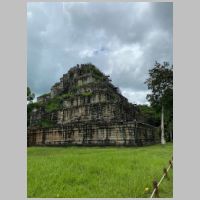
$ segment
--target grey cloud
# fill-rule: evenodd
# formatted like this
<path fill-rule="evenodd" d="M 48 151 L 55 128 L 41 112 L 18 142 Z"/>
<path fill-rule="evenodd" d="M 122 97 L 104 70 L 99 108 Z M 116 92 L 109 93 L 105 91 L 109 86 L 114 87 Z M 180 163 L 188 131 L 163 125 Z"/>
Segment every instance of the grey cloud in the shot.
<path fill-rule="evenodd" d="M 28 51 L 27 70 L 28 68 L 28 84 L 36 94 L 41 94 L 49 91 L 51 86 L 58 81 L 62 74 L 67 72 L 69 68 L 79 63 L 91 62 L 99 67 L 105 73 L 110 75 L 113 83 L 120 87 L 125 96 L 127 96 L 131 102 L 146 103 L 145 97 L 147 89 L 144 82 L 148 75 L 148 71 L 153 65 L 156 60 L 161 62 L 166 61 L 172 62 L 173 41 L 172 37 L 173 25 L 173 16 L 172 3 L 28 3 L 27 15 Z"/>

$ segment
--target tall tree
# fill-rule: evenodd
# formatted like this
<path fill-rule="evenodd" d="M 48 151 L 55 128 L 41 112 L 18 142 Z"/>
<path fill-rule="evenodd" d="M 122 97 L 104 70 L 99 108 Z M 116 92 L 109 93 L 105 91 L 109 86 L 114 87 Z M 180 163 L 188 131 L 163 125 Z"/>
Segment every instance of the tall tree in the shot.
<path fill-rule="evenodd" d="M 171 67 L 168 62 L 164 62 L 163 64 L 156 62 L 154 67 L 153 68 L 149 70 L 149 77 L 145 82 L 150 90 L 151 90 L 151 94 L 147 94 L 147 99 L 154 108 L 160 112 L 161 112 L 161 143 L 165 145 L 164 125 L 164 119 L 169 124 L 167 125 L 172 124 L 173 118 L 173 64 Z M 166 119 L 163 118 L 166 117 Z"/>

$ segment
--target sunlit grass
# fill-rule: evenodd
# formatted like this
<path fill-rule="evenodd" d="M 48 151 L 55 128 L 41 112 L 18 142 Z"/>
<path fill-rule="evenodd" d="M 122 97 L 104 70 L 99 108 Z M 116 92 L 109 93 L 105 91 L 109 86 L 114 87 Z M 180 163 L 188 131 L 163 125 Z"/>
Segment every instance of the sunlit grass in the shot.
<path fill-rule="evenodd" d="M 28 150 L 27 173 L 28 183 L 28 197 L 55 197 L 82 198 L 87 197 L 98 198 L 117 198 L 149 197 L 152 190 L 152 182 L 155 178 L 159 180 L 161 178 L 163 171 L 163 167 L 168 167 L 168 162 L 172 155 L 172 144 L 168 144 L 164 146 L 158 145 L 143 147 L 64 147 L 29 147 Z M 172 171 L 170 168 L 170 180 L 164 180 L 160 187 L 160 197 L 173 197 L 173 182 Z M 149 188 L 149 192 L 143 191 L 147 187 Z"/>

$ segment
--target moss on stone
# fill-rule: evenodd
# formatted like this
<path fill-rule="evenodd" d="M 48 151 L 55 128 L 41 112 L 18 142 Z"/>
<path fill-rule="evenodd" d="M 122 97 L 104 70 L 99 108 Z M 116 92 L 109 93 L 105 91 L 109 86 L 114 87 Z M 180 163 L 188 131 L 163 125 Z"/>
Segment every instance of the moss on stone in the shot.
<path fill-rule="evenodd" d="M 51 112 L 61 109 L 62 105 L 62 98 L 63 100 L 62 96 L 57 96 L 53 98 L 48 101 L 45 105 L 45 111 L 47 112 Z"/>
<path fill-rule="evenodd" d="M 51 128 L 55 126 L 55 124 L 51 121 L 46 119 L 42 119 L 38 124 L 41 128 Z"/>
<path fill-rule="evenodd" d="M 92 96 L 92 92 L 85 92 L 80 95 L 84 96 Z"/>
<path fill-rule="evenodd" d="M 63 99 L 66 99 L 71 97 L 75 94 L 71 93 L 65 93 L 61 95 L 62 100 Z"/>

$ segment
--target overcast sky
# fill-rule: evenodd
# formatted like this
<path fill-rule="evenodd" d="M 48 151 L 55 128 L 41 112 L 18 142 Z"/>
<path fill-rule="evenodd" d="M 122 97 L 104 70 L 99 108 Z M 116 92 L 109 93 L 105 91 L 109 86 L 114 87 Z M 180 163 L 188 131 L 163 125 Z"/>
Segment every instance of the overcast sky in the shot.
<path fill-rule="evenodd" d="M 58 82 L 60 77 L 72 67 L 78 64 L 90 62 L 97 66 L 103 72 L 111 77 L 113 84 L 119 87 L 123 95 L 127 97 L 129 102 L 142 104 L 147 103 L 146 96 L 148 92 L 147 87 L 144 83 L 148 75 L 148 70 L 153 67 L 155 61 L 161 62 L 168 61 L 172 64 L 173 60 L 173 7 L 172 3 L 134 3 L 28 3 L 27 10 L 27 59 L 28 85 L 37 96 L 49 92 L 52 85 L 56 82 Z"/>

